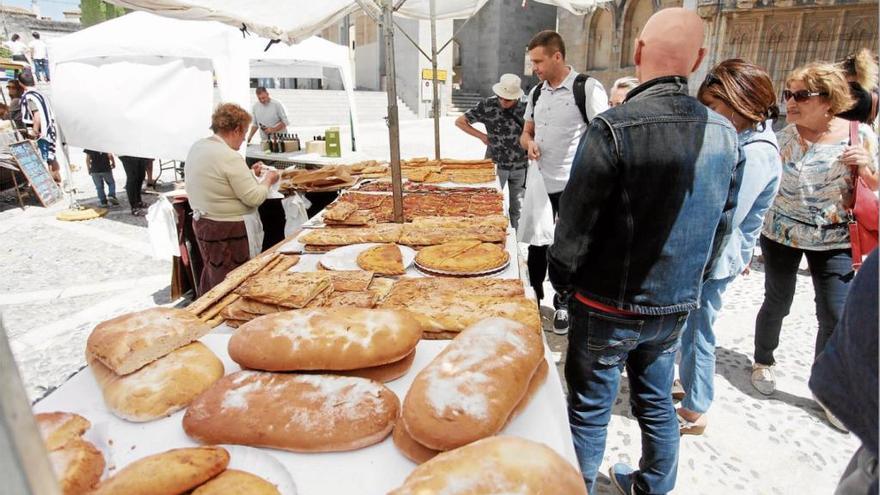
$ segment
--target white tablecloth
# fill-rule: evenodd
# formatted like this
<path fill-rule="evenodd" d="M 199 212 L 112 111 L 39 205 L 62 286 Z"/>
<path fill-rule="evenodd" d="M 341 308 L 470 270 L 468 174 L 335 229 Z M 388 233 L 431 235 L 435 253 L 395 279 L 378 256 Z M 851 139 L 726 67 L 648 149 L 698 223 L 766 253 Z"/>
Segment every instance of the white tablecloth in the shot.
<path fill-rule="evenodd" d="M 382 495 L 401 484 L 416 465 L 400 454 L 389 437 L 378 444 L 352 452 L 313 454 L 302 454 L 261 448 L 281 462 L 293 476 L 300 495 Z M 170 449 L 198 445 L 184 434 L 181 423 L 184 412 L 179 412 L 167 418 L 147 423 L 131 423 L 111 415 L 104 405 L 100 391 L 90 370 L 86 368 L 34 406 L 35 412 L 66 411 L 81 414 L 93 423 L 93 428 L 103 431 L 110 440 L 108 465 L 120 469 L 134 460 Z M 576 459 L 568 426 L 565 402 L 557 369 L 551 364 L 548 379 L 524 411 L 507 426 L 503 433 L 542 442 L 554 449 L 576 466 Z M 387 384 L 402 401 L 417 372 L 423 368 L 447 345 L 449 341 L 422 341 L 418 346 L 413 367 L 407 375 Z M 226 350 L 230 329 L 222 326 L 201 340 L 223 360 L 227 375 L 241 368 L 229 358 Z M 553 363 L 547 350 L 546 359 Z"/>

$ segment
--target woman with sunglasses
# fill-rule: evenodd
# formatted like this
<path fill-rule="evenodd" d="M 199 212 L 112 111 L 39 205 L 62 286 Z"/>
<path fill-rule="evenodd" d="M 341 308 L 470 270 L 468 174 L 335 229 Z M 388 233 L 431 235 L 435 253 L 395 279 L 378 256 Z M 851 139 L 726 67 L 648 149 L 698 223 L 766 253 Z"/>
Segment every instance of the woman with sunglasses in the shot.
<path fill-rule="evenodd" d="M 777 134 L 783 167 L 779 192 L 765 219 L 760 240 L 765 268 L 765 298 L 756 320 L 754 363 L 751 378 L 752 385 L 762 394 L 769 395 L 775 391 L 774 352 L 778 346 L 783 319 L 789 312 L 795 290 L 797 270 L 802 257 L 806 256 L 814 288 L 818 328 L 814 355 L 820 354 L 838 322 L 853 274 L 847 212 L 846 208 L 852 197 L 854 170 L 872 190 L 877 190 L 877 137 L 867 125 L 861 124 L 859 130 L 861 143 L 849 143 L 849 121 L 834 116 L 853 107 L 854 102 L 844 73 L 836 64 L 817 62 L 796 69 L 788 76 L 783 96 L 786 105 L 788 126 Z M 836 426 L 835 421 L 829 413 L 829 420 Z"/>
<path fill-rule="evenodd" d="M 764 214 L 770 206 L 777 191 L 781 166 L 775 137 L 771 128 L 772 120 L 778 116 L 776 97 L 770 77 L 763 69 L 741 59 L 733 59 L 722 62 L 712 69 L 698 91 L 698 99 L 708 107 L 730 120 L 736 129 L 745 155 L 745 164 L 732 222 L 734 231 L 717 258 L 711 261 L 702 289 L 700 308 L 691 312 L 681 335 L 681 357 L 679 370 L 684 396 L 678 412 L 681 434 L 702 434 L 707 424 L 706 414 L 713 400 L 715 361 L 715 340 L 713 325 L 722 304 L 722 295 L 730 283 L 747 268 L 762 225 Z"/>

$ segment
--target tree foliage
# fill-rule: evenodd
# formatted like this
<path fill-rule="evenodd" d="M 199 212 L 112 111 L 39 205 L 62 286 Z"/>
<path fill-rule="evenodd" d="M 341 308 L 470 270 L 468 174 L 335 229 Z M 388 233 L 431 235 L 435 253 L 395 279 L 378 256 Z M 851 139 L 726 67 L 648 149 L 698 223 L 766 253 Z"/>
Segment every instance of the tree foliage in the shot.
<path fill-rule="evenodd" d="M 126 9 L 108 3 L 101 0 L 80 0 L 81 22 L 84 27 L 88 27 L 113 18 L 118 17 L 126 13 Z"/>

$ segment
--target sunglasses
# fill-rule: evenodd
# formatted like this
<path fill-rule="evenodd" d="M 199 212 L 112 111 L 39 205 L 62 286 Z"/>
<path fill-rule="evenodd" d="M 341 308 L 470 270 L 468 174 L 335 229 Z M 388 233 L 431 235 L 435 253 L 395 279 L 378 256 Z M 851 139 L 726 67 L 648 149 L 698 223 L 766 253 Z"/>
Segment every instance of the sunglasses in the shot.
<path fill-rule="evenodd" d="M 807 90 L 801 90 L 794 92 L 787 90 L 782 91 L 783 100 L 786 101 L 792 98 L 797 102 L 805 102 L 810 98 L 816 96 L 826 96 L 829 94 L 825 92 L 811 92 Z"/>
<path fill-rule="evenodd" d="M 708 87 L 714 84 L 721 84 L 721 81 L 714 75 L 715 74 L 711 72 L 709 73 L 708 73 L 704 81 L 704 85 Z"/>

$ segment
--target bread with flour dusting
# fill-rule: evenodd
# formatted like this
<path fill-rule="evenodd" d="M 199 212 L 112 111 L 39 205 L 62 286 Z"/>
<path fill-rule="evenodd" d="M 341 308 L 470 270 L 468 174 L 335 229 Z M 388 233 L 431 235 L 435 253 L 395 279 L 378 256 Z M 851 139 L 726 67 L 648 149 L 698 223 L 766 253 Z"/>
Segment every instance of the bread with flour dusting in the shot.
<path fill-rule="evenodd" d="M 224 377 L 196 399 L 187 410 L 183 420 L 184 431 L 191 437 L 204 443 L 226 443 L 265 447 L 301 452 L 324 452 L 354 450 L 377 443 L 390 434 L 399 412 L 399 400 L 393 392 L 382 384 L 362 378 L 327 375 L 280 374 L 245 370 Z"/>
<path fill-rule="evenodd" d="M 130 374 L 121 376 L 117 375 L 91 356 L 87 356 L 87 360 L 104 398 L 105 403 L 110 411 L 118 417 L 135 422 L 145 422 L 165 417 L 185 407 L 212 384 L 224 375 L 224 367 L 221 361 L 203 344 L 198 341 L 184 346 Z"/>
<path fill-rule="evenodd" d="M 514 321 L 501 318 L 487 318 L 465 329 L 427 366 L 417 375 L 404 401 L 402 412 L 408 431 L 414 440 L 431 449 L 446 451 L 495 434 L 503 428 L 509 417 L 526 393 L 530 382 L 544 356 L 542 336 L 530 328 Z"/>
<path fill-rule="evenodd" d="M 413 351 L 421 337 L 421 326 L 413 315 L 402 310 L 343 308 L 319 308 L 296 310 L 262 316 L 242 325 L 229 341 L 228 350 L 231 358 L 245 368 L 271 371 L 350 370 L 374 367 L 400 361 Z"/>
<path fill-rule="evenodd" d="M 98 360 L 118 375 L 126 375 L 175 350 L 198 339 L 210 331 L 212 328 L 188 311 L 180 309 L 159 307 L 126 314 L 98 324 L 89 336 L 87 343 L 87 353 Z"/>
<path fill-rule="evenodd" d="M 451 451 L 440 454 L 415 469 L 400 488 L 391 491 L 388 495 L 411 495 L 434 494 L 455 495 L 492 494 L 531 495 L 535 494 L 588 495 L 584 482 L 579 470 L 546 445 L 517 437 L 499 436 L 484 439 Z"/>

